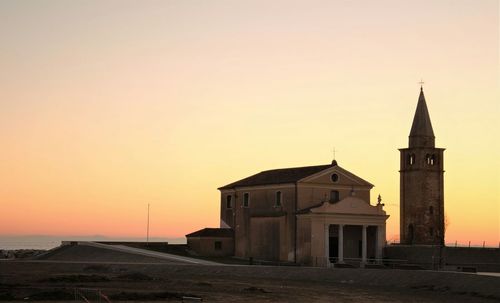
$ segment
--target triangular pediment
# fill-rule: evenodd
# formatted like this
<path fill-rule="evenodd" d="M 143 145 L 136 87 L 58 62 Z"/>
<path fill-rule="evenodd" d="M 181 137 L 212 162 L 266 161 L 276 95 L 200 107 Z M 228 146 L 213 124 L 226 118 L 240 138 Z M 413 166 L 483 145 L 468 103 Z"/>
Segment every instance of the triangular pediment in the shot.
<path fill-rule="evenodd" d="M 315 214 L 344 214 L 367 215 L 386 215 L 386 212 L 382 209 L 382 205 L 371 205 L 361 199 L 356 197 L 351 196 L 334 203 L 325 202 L 318 206 L 310 209 L 309 212 Z"/>
<path fill-rule="evenodd" d="M 331 185 L 333 184 L 341 186 L 363 186 L 367 187 L 372 188 L 374 185 L 350 172 L 337 165 L 331 166 L 321 171 L 306 177 L 298 181 L 300 183 L 305 183 L 326 184 Z M 332 175 L 336 174 L 338 179 L 335 181 L 332 180 Z"/>

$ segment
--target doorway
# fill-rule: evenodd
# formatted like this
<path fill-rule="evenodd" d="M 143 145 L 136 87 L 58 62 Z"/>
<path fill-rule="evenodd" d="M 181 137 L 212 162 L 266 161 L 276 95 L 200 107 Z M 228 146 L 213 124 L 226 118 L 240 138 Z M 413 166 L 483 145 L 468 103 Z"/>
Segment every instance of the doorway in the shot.
<path fill-rule="evenodd" d="M 338 261 L 339 253 L 339 248 L 338 243 L 339 239 L 338 238 L 338 225 L 330 225 L 329 228 L 329 252 L 328 256 L 331 263 L 335 263 Z"/>

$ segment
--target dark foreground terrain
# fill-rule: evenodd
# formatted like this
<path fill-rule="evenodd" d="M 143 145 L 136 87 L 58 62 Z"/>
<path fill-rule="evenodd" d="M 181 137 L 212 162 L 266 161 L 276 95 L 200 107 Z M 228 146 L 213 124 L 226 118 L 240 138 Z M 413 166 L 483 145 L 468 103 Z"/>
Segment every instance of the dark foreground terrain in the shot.
<path fill-rule="evenodd" d="M 75 289 L 91 302 L 97 302 L 97 288 L 112 302 L 134 301 L 139 302 L 162 301 L 182 301 L 183 297 L 201 298 L 205 302 L 500 302 L 500 278 L 470 274 L 380 269 L 331 269 L 296 267 L 242 266 L 211 266 L 156 263 L 133 263 L 38 261 L 1 261 L 0 266 L 0 301 L 49 301 L 70 302 L 75 300 Z M 79 301 L 84 301 L 78 294 Z"/>

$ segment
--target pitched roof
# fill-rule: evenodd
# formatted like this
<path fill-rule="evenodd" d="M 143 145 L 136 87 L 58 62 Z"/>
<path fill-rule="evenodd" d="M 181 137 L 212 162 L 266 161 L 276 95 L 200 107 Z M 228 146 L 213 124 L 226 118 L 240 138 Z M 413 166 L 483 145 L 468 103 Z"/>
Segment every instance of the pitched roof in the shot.
<path fill-rule="evenodd" d="M 336 164 L 329 164 L 327 165 L 323 165 L 302 167 L 279 169 L 270 170 L 264 171 L 246 178 L 240 180 L 226 185 L 219 188 L 219 190 L 224 189 L 228 189 L 237 187 L 252 186 L 263 185 L 280 184 L 293 183 L 298 181 L 306 177 L 322 171 L 335 165 Z"/>
<path fill-rule="evenodd" d="M 315 204 L 305 208 L 301 209 L 297 211 L 296 210 L 296 214 L 303 214 L 308 213 L 314 208 L 321 207 L 324 203 L 328 203 L 326 201 L 322 201 L 322 202 Z"/>
<path fill-rule="evenodd" d="M 206 228 L 202 229 L 186 235 L 186 237 L 233 237 L 234 233 L 233 229 L 225 228 Z"/>
<path fill-rule="evenodd" d="M 425 143 L 429 142 L 433 142 L 434 134 L 432 126 L 431 121 L 422 87 L 421 88 L 419 98 L 412 125 L 410 133 L 410 144 L 414 143 L 417 145 L 426 145 Z M 424 140 L 418 140 L 422 138 Z"/>

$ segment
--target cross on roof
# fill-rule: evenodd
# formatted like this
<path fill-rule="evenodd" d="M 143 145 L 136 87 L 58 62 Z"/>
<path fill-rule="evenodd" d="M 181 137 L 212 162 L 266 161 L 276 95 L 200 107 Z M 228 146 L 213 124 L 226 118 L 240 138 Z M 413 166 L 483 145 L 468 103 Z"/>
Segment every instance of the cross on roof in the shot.
<path fill-rule="evenodd" d="M 337 149 L 336 151 L 335 146 L 332 150 L 333 154 L 333 160 L 336 160 L 336 155 Z"/>
<path fill-rule="evenodd" d="M 423 88 L 423 84 L 426 83 L 422 80 L 424 79 L 421 79 L 420 82 L 417 83 L 420 84 L 421 88 Z"/>

